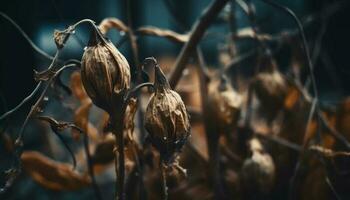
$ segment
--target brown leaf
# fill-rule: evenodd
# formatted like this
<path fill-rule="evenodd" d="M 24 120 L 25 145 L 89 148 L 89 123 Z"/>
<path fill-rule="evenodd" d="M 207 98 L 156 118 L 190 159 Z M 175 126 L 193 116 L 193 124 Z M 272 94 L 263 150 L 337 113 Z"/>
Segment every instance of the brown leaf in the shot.
<path fill-rule="evenodd" d="M 127 32 L 128 32 L 128 27 L 120 20 L 116 18 L 106 18 L 98 26 L 102 34 L 106 34 L 111 28 L 114 28 L 120 31 Z"/>
<path fill-rule="evenodd" d="M 74 122 L 78 127 L 82 128 L 83 131 L 93 138 L 97 137 L 98 133 L 97 129 L 89 122 L 89 113 L 90 109 L 92 106 L 92 102 L 91 100 L 86 93 L 82 85 L 81 76 L 79 72 L 75 72 L 71 75 L 70 84 L 71 88 L 74 96 L 79 100 L 81 104 L 79 108 L 77 108 L 74 114 Z M 80 133 L 75 130 L 72 130 L 72 136 L 75 140 L 79 140 L 80 136 Z"/>
<path fill-rule="evenodd" d="M 91 101 L 91 100 L 86 93 L 85 89 L 83 88 L 82 83 L 81 76 L 79 72 L 73 72 L 70 78 L 70 87 L 74 96 L 82 103 L 86 101 Z"/>
<path fill-rule="evenodd" d="M 91 182 L 90 178 L 86 175 L 82 175 L 72 170 L 72 166 L 64 163 L 60 163 L 53 160 L 45 156 L 38 152 L 32 151 L 27 151 L 22 154 L 21 159 L 23 163 L 23 166 L 26 172 L 33 178 L 35 182 L 46 188 L 54 190 L 76 190 L 89 185 Z"/>
<path fill-rule="evenodd" d="M 83 104 L 75 111 L 74 116 L 74 123 L 79 127 L 86 133 L 88 133 L 89 125 L 89 112 L 92 105 L 92 104 L 91 100 L 90 103 L 87 103 Z M 75 140 L 79 140 L 80 136 L 80 133 L 75 130 L 72 130 L 72 136 Z"/>
<path fill-rule="evenodd" d="M 137 33 L 144 35 L 148 35 L 153 36 L 163 37 L 176 42 L 184 43 L 188 41 L 189 39 L 189 35 L 187 34 L 180 34 L 170 30 L 157 28 L 158 27 L 147 26 L 149 27 L 142 27 L 137 30 Z"/>

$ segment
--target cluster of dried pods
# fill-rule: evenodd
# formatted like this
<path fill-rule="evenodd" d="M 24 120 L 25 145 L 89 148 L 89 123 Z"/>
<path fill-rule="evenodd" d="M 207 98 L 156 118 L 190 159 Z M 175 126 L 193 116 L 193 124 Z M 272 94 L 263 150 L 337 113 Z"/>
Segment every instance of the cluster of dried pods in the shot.
<path fill-rule="evenodd" d="M 117 140 L 118 157 L 123 159 L 121 154 L 123 154 L 123 145 L 122 143 L 125 125 L 125 113 L 128 102 L 132 95 L 129 64 L 125 58 L 112 43 L 101 34 L 98 29 L 93 29 L 87 49 L 86 48 L 81 61 L 81 74 L 83 86 L 95 105 L 106 111 L 110 116 L 110 123 Z M 145 113 L 145 127 L 149 134 L 149 139 L 155 148 L 159 151 L 162 164 L 168 165 L 172 165 L 175 161 L 177 154 L 185 143 L 190 133 L 190 126 L 189 117 L 185 106 L 179 94 L 171 89 L 166 77 L 154 58 L 145 59 L 144 65 L 153 65 L 155 73 L 154 89 L 154 93 L 150 100 Z M 119 166 L 118 177 L 123 176 L 123 166 Z M 119 194 L 119 199 L 124 198 L 123 194 Z M 118 159 L 119 164 L 124 162 Z M 117 181 L 124 182 L 123 178 Z M 140 88 L 140 85 L 134 88 Z"/>
<path fill-rule="evenodd" d="M 178 164 L 178 155 L 190 135 L 190 127 L 189 116 L 184 103 L 178 93 L 172 90 L 166 77 L 154 58 L 146 58 L 143 64 L 145 66 L 153 66 L 155 78 L 153 83 L 132 83 L 130 67 L 128 61 L 104 35 L 107 31 L 97 28 L 92 20 L 83 20 L 63 31 L 55 31 L 54 38 L 58 51 L 63 48 L 69 36 L 74 30 L 77 25 L 83 22 L 89 22 L 93 27 L 88 45 L 81 60 L 81 78 L 85 91 L 95 105 L 109 114 L 109 120 L 108 127 L 116 138 L 112 143 L 115 147 L 116 172 L 117 176 L 117 199 L 125 199 L 124 190 L 125 165 L 124 158 L 125 150 L 124 141 L 132 138 L 133 118 L 137 109 L 138 91 L 145 86 L 153 87 L 152 94 L 145 112 L 144 127 L 147 131 L 149 140 L 160 155 L 160 167 L 163 180 L 163 188 L 164 197 L 167 198 L 166 176 L 166 168 Z M 221 176 L 219 172 L 221 162 L 218 157 L 219 139 L 223 134 L 226 138 L 226 142 L 238 141 L 232 137 L 233 128 L 241 131 L 240 135 L 249 135 L 244 140 L 244 152 L 239 152 L 245 160 L 241 160 L 240 177 L 240 188 L 248 195 L 267 194 L 271 191 L 280 168 L 280 158 L 273 160 L 271 155 L 266 151 L 257 134 L 255 130 L 250 130 L 237 128 L 243 102 L 242 95 L 234 90 L 225 77 L 221 76 L 219 81 L 210 81 L 208 88 L 207 105 L 210 116 L 206 120 L 213 120 L 206 124 L 210 163 L 208 164 L 212 169 L 211 174 L 214 184 L 214 191 L 216 199 L 226 199 L 225 195 L 221 195 Z M 249 97 L 253 94 L 259 101 L 261 111 L 269 123 L 275 120 L 279 111 L 283 109 L 287 111 L 296 104 L 298 96 L 294 99 L 293 94 L 294 89 L 277 69 L 276 65 L 271 57 L 267 57 L 262 64 L 267 71 L 257 74 L 249 85 L 248 98 L 248 104 L 251 104 Z M 57 69 L 56 64 L 57 56 L 47 71 L 35 74 L 35 79 L 41 82 L 53 80 L 62 69 Z M 38 118 L 49 122 L 55 131 L 60 131 L 68 127 L 75 129 L 81 133 L 81 129 L 74 124 L 58 122 L 50 118 L 39 116 Z M 199 27 L 190 37 L 176 40 L 195 41 L 195 36 L 199 39 L 203 33 Z M 324 149 L 313 147 L 314 151 L 324 151 Z M 169 83 L 176 86 L 176 78 Z M 38 111 L 34 108 L 29 116 Z M 244 124 L 245 128 L 251 128 L 249 124 Z M 219 5 L 223 6 L 226 1 L 222 1 Z M 247 118 L 248 120 L 250 112 L 246 111 Z M 179 64 L 186 63 L 184 58 Z M 198 27 L 204 26 L 200 22 Z M 227 146 L 234 147 L 234 143 Z M 332 155 L 331 151 L 326 153 Z M 192 47 L 196 45 L 186 45 Z M 186 50 L 190 52 L 190 47 Z M 18 141 L 16 144 L 21 145 Z"/>

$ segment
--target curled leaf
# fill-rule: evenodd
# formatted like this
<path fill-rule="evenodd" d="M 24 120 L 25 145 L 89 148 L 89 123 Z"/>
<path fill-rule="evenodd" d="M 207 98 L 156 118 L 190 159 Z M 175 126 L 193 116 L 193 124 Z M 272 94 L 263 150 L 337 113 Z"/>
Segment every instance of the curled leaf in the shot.
<path fill-rule="evenodd" d="M 116 18 L 106 18 L 99 24 L 99 28 L 102 34 L 106 34 L 111 28 L 114 28 L 120 31 L 127 32 L 128 32 L 128 27 L 120 20 Z"/>
<path fill-rule="evenodd" d="M 45 156 L 38 152 L 32 151 L 27 151 L 22 154 L 21 159 L 25 170 L 34 180 L 36 182 L 42 186 L 49 189 L 62 191 L 63 190 L 76 190 L 88 186 L 91 182 L 90 178 L 86 175 L 82 175 L 72 170 L 71 166 L 67 164 L 57 162 Z"/>
<path fill-rule="evenodd" d="M 144 35 L 148 35 L 153 36 L 163 37 L 176 42 L 184 43 L 188 41 L 189 39 L 189 35 L 187 34 L 180 34 L 170 30 L 162 29 L 155 27 L 150 26 L 146 27 L 142 27 L 137 30 L 137 33 Z"/>

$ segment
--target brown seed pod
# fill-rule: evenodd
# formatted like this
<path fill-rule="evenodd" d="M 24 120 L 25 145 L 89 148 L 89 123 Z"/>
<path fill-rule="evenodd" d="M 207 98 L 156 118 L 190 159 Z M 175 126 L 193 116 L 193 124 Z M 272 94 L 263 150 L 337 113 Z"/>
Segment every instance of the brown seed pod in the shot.
<path fill-rule="evenodd" d="M 173 162 L 176 155 L 181 149 L 190 134 L 190 125 L 188 113 L 182 100 L 178 93 L 170 89 L 168 81 L 160 68 L 156 65 L 155 70 L 155 93 L 151 98 L 146 110 L 145 117 L 145 127 L 149 134 L 149 139 L 154 146 L 160 153 L 161 158 L 167 165 Z"/>
<path fill-rule="evenodd" d="M 270 72 L 263 72 L 258 74 L 253 80 L 250 86 L 252 91 L 253 91 L 260 103 L 259 110 L 259 114 L 266 117 L 267 120 L 270 121 L 276 116 L 278 111 L 282 109 L 288 92 L 289 87 L 288 83 L 281 73 L 277 70 L 274 70 Z"/>
<path fill-rule="evenodd" d="M 112 43 L 108 41 L 95 31 L 90 40 L 89 44 L 86 48 L 81 61 L 81 72 L 83 85 L 87 93 L 92 100 L 94 104 L 108 112 L 117 112 L 116 105 L 121 105 L 125 92 L 130 86 L 130 66 L 125 58 Z"/>
<path fill-rule="evenodd" d="M 226 129 L 234 126 L 237 121 L 238 120 L 242 103 L 242 99 L 241 95 L 236 92 L 227 81 L 223 79 L 219 81 L 214 81 L 210 84 L 209 89 L 209 107 L 216 124 L 218 125 L 220 129 Z"/>
<path fill-rule="evenodd" d="M 261 197 L 257 199 L 262 199 L 266 195 L 272 190 L 274 184 L 275 174 L 275 167 L 274 162 L 271 156 L 266 152 L 265 152 L 263 147 L 261 143 L 257 138 L 252 138 L 248 143 L 249 150 L 252 155 L 245 160 L 241 169 L 240 177 L 241 185 L 242 189 L 247 197 Z"/>

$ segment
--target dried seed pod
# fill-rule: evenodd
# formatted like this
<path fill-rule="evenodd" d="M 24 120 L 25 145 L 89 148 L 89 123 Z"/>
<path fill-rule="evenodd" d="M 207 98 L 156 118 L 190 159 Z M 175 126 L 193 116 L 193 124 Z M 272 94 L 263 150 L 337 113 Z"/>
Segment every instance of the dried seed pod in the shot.
<path fill-rule="evenodd" d="M 242 103 L 242 99 L 241 95 L 236 92 L 227 81 L 224 77 L 220 81 L 212 82 L 209 87 L 209 106 L 210 110 L 213 115 L 213 119 L 220 129 L 226 129 L 234 126 L 237 121 L 238 120 Z"/>
<path fill-rule="evenodd" d="M 283 77 L 279 71 L 275 70 L 271 71 L 273 72 L 264 72 L 257 75 L 258 76 L 253 79 L 252 86 L 259 100 L 260 101 L 261 101 L 264 106 L 275 107 L 279 107 L 283 105 L 284 101 L 285 98 L 288 91 L 288 86 L 287 82 Z"/>
<path fill-rule="evenodd" d="M 88 47 L 86 48 L 81 61 L 81 72 L 83 85 L 87 93 L 94 103 L 94 104 L 108 112 L 119 112 L 114 108 L 118 108 L 117 104 L 121 105 L 125 92 L 130 86 L 130 66 L 125 58 L 112 43 L 108 41 L 95 31 L 90 39 Z"/>
<path fill-rule="evenodd" d="M 288 93 L 289 87 L 288 83 L 281 73 L 276 69 L 270 72 L 263 72 L 257 75 L 253 80 L 250 86 L 252 91 L 256 96 L 259 102 L 259 105 L 257 110 L 257 114 L 266 119 L 269 124 L 274 120 L 280 110 L 283 109 L 285 100 Z"/>
<path fill-rule="evenodd" d="M 188 113 L 182 100 L 178 93 L 170 89 L 168 81 L 160 68 L 156 65 L 155 70 L 155 93 L 151 98 L 146 110 L 145 117 L 145 127 L 150 136 L 149 138 L 153 145 L 160 152 L 161 160 L 168 164 L 173 162 L 176 154 L 179 152 L 190 134 L 190 126 Z"/>
<path fill-rule="evenodd" d="M 243 191 L 246 196 L 246 199 L 265 199 L 267 194 L 272 190 L 274 184 L 275 174 L 275 166 L 272 157 L 266 152 L 265 152 L 263 147 L 261 143 L 257 138 L 252 138 L 248 143 L 249 148 L 251 156 L 246 159 L 243 164 L 240 175 L 241 186 Z"/>

